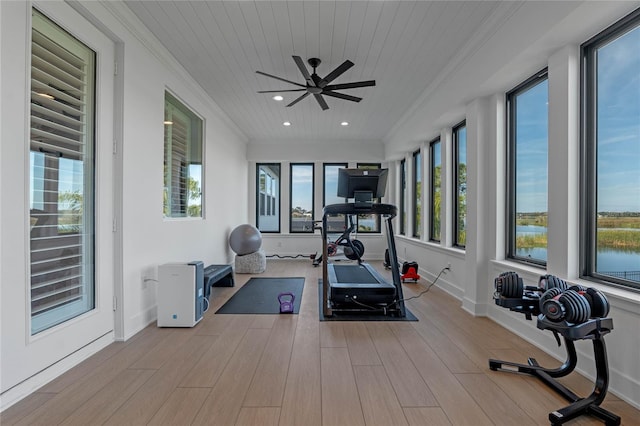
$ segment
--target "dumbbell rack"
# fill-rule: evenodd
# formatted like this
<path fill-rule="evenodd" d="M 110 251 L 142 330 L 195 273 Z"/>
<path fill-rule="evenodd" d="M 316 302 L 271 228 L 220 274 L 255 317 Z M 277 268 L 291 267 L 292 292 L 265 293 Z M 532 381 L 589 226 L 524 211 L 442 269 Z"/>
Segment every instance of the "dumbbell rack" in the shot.
<path fill-rule="evenodd" d="M 590 414 L 604 421 L 607 426 L 620 425 L 621 421 L 620 417 L 599 406 L 605 398 L 608 386 L 609 375 L 606 348 L 603 337 L 613 329 L 613 322 L 611 318 L 595 318 L 581 324 L 571 325 L 564 322 L 551 322 L 545 316 L 540 314 L 537 297 L 512 298 L 499 297 L 495 301 L 497 305 L 522 313 L 530 320 L 533 314 L 537 316 L 537 327 L 542 330 L 551 330 L 560 346 L 559 334 L 563 337 L 567 354 L 567 359 L 559 368 L 547 368 L 540 366 L 534 358 L 528 358 L 528 365 L 490 359 L 489 364 L 490 369 L 494 371 L 501 370 L 529 374 L 539 379 L 570 402 L 570 405 L 550 413 L 548 417 L 552 425 L 560 425 L 572 419 L 585 414 Z M 577 355 L 574 342 L 578 340 L 592 340 L 593 344 L 596 367 L 596 377 L 593 392 L 583 399 L 555 379 L 566 376 L 574 370 L 577 364 Z"/>

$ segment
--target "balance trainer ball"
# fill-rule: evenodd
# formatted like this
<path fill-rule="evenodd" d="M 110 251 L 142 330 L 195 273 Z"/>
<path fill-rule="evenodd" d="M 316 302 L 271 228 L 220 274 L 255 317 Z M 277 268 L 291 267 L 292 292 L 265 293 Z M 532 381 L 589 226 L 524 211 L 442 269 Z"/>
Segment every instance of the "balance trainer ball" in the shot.
<path fill-rule="evenodd" d="M 229 237 L 229 244 L 232 250 L 238 255 L 244 255 L 256 252 L 260 249 L 262 240 L 260 231 L 255 227 L 249 224 L 244 224 L 236 227 L 231 233 Z"/>

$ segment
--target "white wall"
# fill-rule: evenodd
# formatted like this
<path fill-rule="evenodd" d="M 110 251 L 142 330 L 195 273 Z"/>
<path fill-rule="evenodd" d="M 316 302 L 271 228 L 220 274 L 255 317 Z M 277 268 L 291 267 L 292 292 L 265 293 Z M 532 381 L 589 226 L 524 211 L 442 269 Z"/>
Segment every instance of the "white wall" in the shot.
<path fill-rule="evenodd" d="M 143 282 L 143 277 L 157 279 L 157 266 L 162 263 L 201 260 L 206 263 L 228 263 L 233 259 L 227 243 L 229 233 L 237 223 L 248 222 L 246 138 L 192 79 L 122 4 L 109 2 L 83 2 L 72 5 L 115 42 L 120 57 L 114 97 L 116 101 L 114 131 L 117 146 L 114 203 L 100 208 L 114 210 L 117 218 L 115 276 L 114 290 L 118 298 L 115 339 L 127 339 L 155 320 L 155 281 Z M 2 183 L 0 227 L 2 238 L 0 253 L 2 266 L 0 288 L 4 297 L 17 288 L 24 294 L 29 285 L 28 266 L 25 262 L 28 245 L 27 216 L 21 206 L 28 206 L 28 163 L 25 159 L 29 107 L 25 101 L 26 89 L 25 76 L 30 75 L 25 60 L 13 60 L 12 49 L 23 49 L 30 31 L 27 6 L 9 7 L 3 2 L 0 6 L 2 54 L 2 84 L 3 108 L 13 99 L 24 108 L 15 108 L 9 116 L 1 114 L 2 143 L 0 150 Z M 166 88 L 205 120 L 205 146 L 204 215 L 202 219 L 171 220 L 162 218 L 163 178 L 163 139 L 164 95 Z M 31 373 L 21 378 L 24 382 L 7 392 L 3 382 L 2 409 L 91 354 L 94 347 L 30 377 Z M 28 309 L 26 303 L 17 308 L 20 312 L 11 319 L 3 315 L 2 339 L 3 353 L 11 353 L 11 341 L 22 338 L 22 328 L 10 327 L 11 321 L 27 323 Z M 2 357 L 2 370 L 6 371 L 19 366 L 7 364 L 8 358 Z"/>
<path fill-rule="evenodd" d="M 511 12 L 472 42 L 474 48 L 462 51 L 452 62 L 447 73 L 434 81 L 421 98 L 392 130 L 385 141 L 386 160 L 406 159 L 409 166 L 412 152 L 419 148 L 428 154 L 428 143 L 440 134 L 443 145 L 443 205 L 448 216 L 441 216 L 443 233 L 440 244 L 403 236 L 397 238 L 399 256 L 418 262 L 424 276 L 431 279 L 450 261 L 453 270 L 438 281 L 438 285 L 461 300 L 461 307 L 475 315 L 485 315 L 560 359 L 565 360 L 564 349 L 558 349 L 551 333 L 538 330 L 534 321 L 526 321 L 524 316 L 496 306 L 492 300 L 493 278 L 502 272 L 512 270 L 518 272 L 528 285 L 535 285 L 540 275 L 548 272 L 574 282 L 597 288 L 606 293 L 612 306 L 611 313 L 615 329 L 606 337 L 610 376 L 609 391 L 640 408 L 640 328 L 640 294 L 579 280 L 579 110 L 579 45 L 640 6 L 640 2 L 521 2 L 513 5 Z M 529 267 L 505 260 L 505 197 L 506 153 L 504 98 L 506 92 L 545 67 L 549 69 L 549 183 L 549 219 L 550 226 L 549 261 L 546 269 Z M 467 121 L 468 220 L 466 251 L 451 248 L 451 173 L 446 171 L 451 165 L 450 127 L 463 119 Z M 578 369 L 592 377 L 596 374 L 592 348 L 590 342 L 576 342 L 579 358 Z M 423 155 L 425 167 L 422 176 L 428 176 L 427 156 Z M 396 191 L 390 196 L 398 203 L 399 197 Z M 421 211 L 429 212 L 424 204 Z"/>
<path fill-rule="evenodd" d="M 297 233 L 289 234 L 289 201 L 290 197 L 289 178 L 290 164 L 298 162 L 314 163 L 314 220 L 322 220 L 323 186 L 323 163 L 348 163 L 349 167 L 356 167 L 356 163 L 382 163 L 384 168 L 384 148 L 381 141 L 373 140 L 349 141 L 349 143 L 339 143 L 327 141 L 307 141 L 303 144 L 295 143 L 283 143 L 275 141 L 262 140 L 258 141 L 250 141 L 247 154 L 249 162 L 248 174 L 249 184 L 249 223 L 255 225 L 256 199 L 255 201 L 256 163 L 281 163 L 281 213 L 280 233 L 262 233 L 263 247 L 267 255 L 295 256 L 299 254 L 308 255 L 321 252 L 321 240 L 319 231 L 309 235 Z M 357 236 L 365 246 L 365 259 L 383 260 L 386 245 L 384 234 L 361 234 Z"/>

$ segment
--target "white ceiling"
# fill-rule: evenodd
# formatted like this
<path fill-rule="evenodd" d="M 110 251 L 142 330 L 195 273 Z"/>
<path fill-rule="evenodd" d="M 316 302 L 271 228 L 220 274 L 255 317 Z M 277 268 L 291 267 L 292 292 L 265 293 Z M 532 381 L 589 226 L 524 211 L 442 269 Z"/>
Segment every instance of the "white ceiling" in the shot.
<path fill-rule="evenodd" d="M 251 141 L 320 140 L 385 140 L 393 127 L 420 97 L 430 83 L 442 77 L 449 63 L 458 53 L 470 49 L 488 25 L 494 25 L 506 2 L 491 1 L 238 1 L 126 1 L 127 5 L 163 44 Z M 376 86 L 341 91 L 364 99 L 358 103 L 324 96 L 330 108 L 324 112 L 312 96 L 291 107 L 284 107 L 301 93 L 283 93 L 285 100 L 281 102 L 272 101 L 271 94 L 258 94 L 259 90 L 293 89 L 297 87 L 257 74 L 257 70 L 303 84 L 304 80 L 291 55 L 301 56 L 305 62 L 311 56 L 323 60 L 316 72 L 323 77 L 347 59 L 356 64 L 335 80 L 334 84 L 376 79 Z M 291 121 L 291 127 L 283 127 L 283 121 Z M 345 128 L 339 124 L 346 120 L 351 124 Z"/>

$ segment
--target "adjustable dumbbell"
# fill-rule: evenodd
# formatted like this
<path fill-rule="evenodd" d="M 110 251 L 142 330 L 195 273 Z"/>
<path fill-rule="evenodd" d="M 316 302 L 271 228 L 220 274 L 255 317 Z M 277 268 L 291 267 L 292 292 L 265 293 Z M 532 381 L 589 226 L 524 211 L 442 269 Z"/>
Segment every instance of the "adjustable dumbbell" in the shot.
<path fill-rule="evenodd" d="M 525 286 L 522 279 L 514 272 L 504 272 L 495 279 L 494 285 L 496 293 L 506 298 L 522 298 L 524 291 L 535 292 L 544 292 L 552 288 L 558 288 L 564 291 L 568 287 L 567 283 L 563 280 L 553 275 L 545 275 L 541 276 L 538 282 L 538 286 Z"/>
<path fill-rule="evenodd" d="M 505 297 L 506 298 L 521 298 L 523 295 L 524 286 L 522 278 L 520 278 L 516 272 L 504 272 L 494 279 L 494 287 L 496 295 Z"/>
<path fill-rule="evenodd" d="M 609 303 L 603 293 L 596 289 L 592 288 L 586 288 L 579 286 L 574 286 L 562 292 L 559 287 L 551 288 L 544 293 L 540 299 L 540 311 L 549 321 L 558 322 L 565 320 L 570 323 L 577 324 L 583 323 L 592 318 L 606 317 L 609 312 Z"/>

